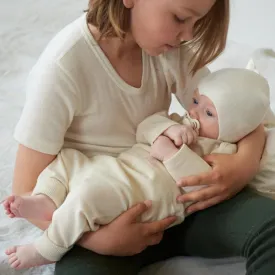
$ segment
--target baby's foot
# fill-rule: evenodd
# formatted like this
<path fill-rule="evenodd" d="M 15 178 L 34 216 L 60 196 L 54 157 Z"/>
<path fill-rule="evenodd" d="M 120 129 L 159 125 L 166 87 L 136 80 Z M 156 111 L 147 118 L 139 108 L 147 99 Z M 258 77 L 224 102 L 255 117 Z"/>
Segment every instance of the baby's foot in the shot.
<path fill-rule="evenodd" d="M 42 257 L 38 252 L 33 244 L 27 244 L 29 245 L 18 246 L 12 247 L 7 249 L 5 253 L 8 255 L 9 263 L 12 268 L 19 269 L 31 268 L 31 267 L 44 265 L 54 263 Z"/>
<path fill-rule="evenodd" d="M 176 147 L 171 139 L 165 136 L 159 136 L 151 147 L 150 155 L 155 158 L 161 161 L 165 161 L 172 157 L 173 155 L 177 153 L 179 149 Z"/>
<path fill-rule="evenodd" d="M 7 215 L 11 218 L 17 217 L 21 218 L 50 221 L 53 213 L 56 209 L 54 202 L 50 198 L 45 195 L 25 196 L 16 196 L 12 195 L 4 200 L 3 204 Z"/>

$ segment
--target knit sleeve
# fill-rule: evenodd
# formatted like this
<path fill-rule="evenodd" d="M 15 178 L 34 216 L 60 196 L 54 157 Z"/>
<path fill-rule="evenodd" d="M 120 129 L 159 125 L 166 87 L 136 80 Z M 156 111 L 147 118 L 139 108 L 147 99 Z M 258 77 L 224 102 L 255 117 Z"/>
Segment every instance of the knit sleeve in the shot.
<path fill-rule="evenodd" d="M 26 102 L 21 116 L 15 130 L 14 137 L 19 143 L 27 147 L 40 152 L 54 155 L 57 154 L 62 147 L 64 142 L 64 136 L 73 119 L 77 112 L 78 106 L 78 99 L 75 86 L 69 75 L 57 64 L 47 64 L 42 66 L 38 63 L 33 69 L 30 74 L 27 82 L 26 93 Z"/>

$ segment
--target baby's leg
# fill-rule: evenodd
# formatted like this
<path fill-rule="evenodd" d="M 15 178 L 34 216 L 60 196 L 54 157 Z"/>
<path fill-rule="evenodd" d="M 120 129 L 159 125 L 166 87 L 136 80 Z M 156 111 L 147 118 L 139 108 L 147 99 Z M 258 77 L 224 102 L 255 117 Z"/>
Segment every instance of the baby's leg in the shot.
<path fill-rule="evenodd" d="M 46 264 L 57 261 L 70 249 L 85 232 L 90 231 L 94 231 L 98 229 L 100 225 L 109 223 L 129 207 L 128 200 L 123 197 L 127 192 L 124 187 L 124 183 L 119 179 L 115 179 L 114 175 L 109 175 L 99 172 L 99 176 L 91 174 L 88 180 L 71 191 L 62 205 L 54 213 L 51 224 L 41 237 L 33 244 L 8 249 L 6 253 L 9 254 L 10 262 L 19 269 Z M 129 187 L 129 192 L 131 191 Z"/>
<path fill-rule="evenodd" d="M 36 242 L 30 244 L 19 246 L 15 246 L 7 249 L 6 253 L 9 259 L 9 263 L 13 268 L 18 269 L 31 268 L 31 267 L 43 265 L 55 262 L 61 258 L 63 254 L 67 252 L 70 247 L 63 247 L 65 246 L 59 248 L 59 243 L 62 244 L 62 239 L 67 240 L 70 234 L 71 230 L 77 224 L 74 224 L 78 214 L 79 215 L 78 220 L 81 220 L 83 218 L 81 213 L 77 212 L 79 209 L 78 205 L 81 199 L 80 197 L 76 198 L 76 194 L 74 195 L 72 191 L 67 197 L 63 204 L 55 212 L 52 218 L 52 222 L 49 227 L 44 233 L 37 241 L 37 247 Z M 81 230 L 85 232 L 89 230 L 88 225 L 86 228 Z M 49 230 L 53 235 L 51 240 L 49 235 Z M 84 221 L 82 225 L 86 225 L 88 223 Z M 57 245 L 54 244 L 57 239 Z M 32 196 L 32 198 L 40 196 Z M 80 224 L 79 229 L 80 229 L 81 225 Z"/>
<path fill-rule="evenodd" d="M 106 173 L 99 176 L 93 175 L 77 188 L 70 192 L 65 201 L 55 212 L 52 219 L 52 222 L 48 229 L 39 240 L 35 244 L 37 249 L 42 256 L 52 261 L 58 261 L 82 236 L 85 232 L 98 230 L 99 226 L 109 223 L 129 207 L 128 200 L 125 196 L 127 190 L 121 190 L 123 187 L 120 181 L 110 177 Z"/>
<path fill-rule="evenodd" d="M 17 217 L 22 218 L 29 219 L 40 220 L 51 221 L 53 213 L 56 209 L 56 205 L 54 203 L 49 197 L 45 195 L 25 196 L 18 196 L 12 195 L 4 200 L 3 204 L 7 215 L 11 218 Z"/>
<path fill-rule="evenodd" d="M 54 263 L 42 257 L 37 251 L 34 245 L 35 244 L 29 244 L 27 245 L 19 246 L 15 246 L 7 249 L 5 253 L 8 255 L 9 260 L 8 260 L 11 267 L 17 269 L 22 269 L 29 268 L 42 265 Z"/>
<path fill-rule="evenodd" d="M 37 183 L 34 189 L 32 196 L 8 196 L 3 203 L 7 215 L 12 218 L 16 217 L 39 220 L 51 220 L 53 212 L 62 204 L 72 186 L 70 184 L 73 177 L 78 175 L 86 166 L 90 166 L 90 160 L 83 154 L 77 150 L 69 149 L 65 149 L 60 152 L 55 160 L 42 172 L 38 178 Z"/>

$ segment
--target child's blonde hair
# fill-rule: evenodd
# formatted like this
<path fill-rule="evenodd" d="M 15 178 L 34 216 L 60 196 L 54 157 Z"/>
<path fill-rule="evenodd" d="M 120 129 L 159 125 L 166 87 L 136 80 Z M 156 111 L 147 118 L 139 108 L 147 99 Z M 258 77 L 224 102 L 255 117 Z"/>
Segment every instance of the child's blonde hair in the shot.
<path fill-rule="evenodd" d="M 225 48 L 229 22 L 229 0 L 217 0 L 206 16 L 200 19 L 195 25 L 193 40 L 187 43 L 194 51 L 194 55 L 191 61 L 194 64 L 192 69 L 193 73 L 215 59 Z M 130 24 L 130 10 L 125 7 L 122 0 L 89 0 L 89 6 L 87 16 L 87 22 L 97 27 L 102 37 L 118 37 L 123 39 L 129 30 Z"/>

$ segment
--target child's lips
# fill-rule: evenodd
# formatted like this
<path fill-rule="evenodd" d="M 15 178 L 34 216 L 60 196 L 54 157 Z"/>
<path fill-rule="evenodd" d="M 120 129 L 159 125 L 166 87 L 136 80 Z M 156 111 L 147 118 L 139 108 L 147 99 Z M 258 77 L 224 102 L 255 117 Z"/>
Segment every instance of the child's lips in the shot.
<path fill-rule="evenodd" d="M 168 51 L 172 49 L 172 46 L 171 46 L 167 44 L 165 44 L 164 47 L 165 51 Z"/>
<path fill-rule="evenodd" d="M 176 48 L 179 47 L 175 45 L 165 44 L 164 48 L 165 46 L 165 51 L 168 51 Z"/>

